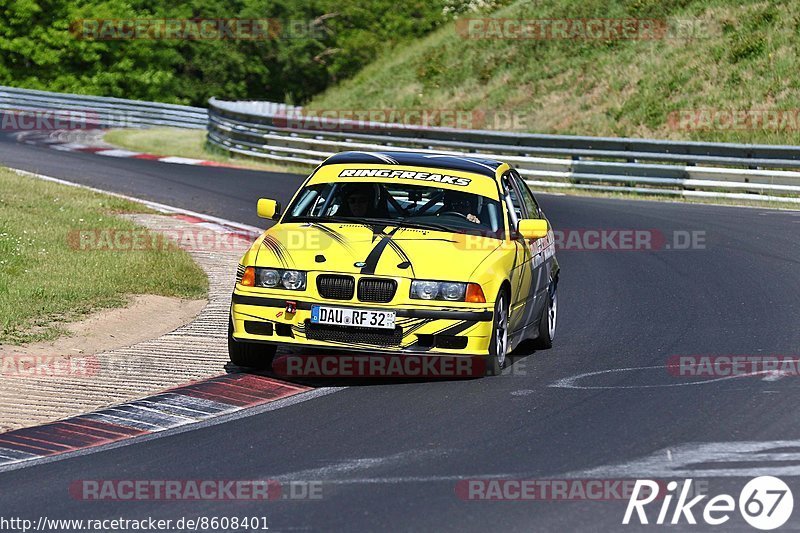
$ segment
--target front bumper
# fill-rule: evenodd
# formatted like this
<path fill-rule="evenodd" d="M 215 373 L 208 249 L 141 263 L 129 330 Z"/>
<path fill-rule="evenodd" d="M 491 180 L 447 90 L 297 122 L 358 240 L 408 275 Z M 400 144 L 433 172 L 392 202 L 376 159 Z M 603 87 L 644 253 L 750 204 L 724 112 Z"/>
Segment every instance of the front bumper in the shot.
<path fill-rule="evenodd" d="M 237 288 L 232 297 L 231 315 L 234 341 L 263 342 L 280 345 L 326 348 L 362 352 L 385 353 L 420 353 L 462 355 L 479 355 L 487 353 L 492 331 L 493 310 L 489 303 L 481 306 L 441 307 L 411 304 L 404 305 L 366 304 L 353 302 L 308 299 L 295 299 L 289 294 L 264 294 L 242 291 Z M 332 326 L 319 326 L 310 324 L 312 305 L 396 311 L 396 331 Z M 294 302 L 296 309 L 294 313 L 287 313 L 287 302 Z"/>

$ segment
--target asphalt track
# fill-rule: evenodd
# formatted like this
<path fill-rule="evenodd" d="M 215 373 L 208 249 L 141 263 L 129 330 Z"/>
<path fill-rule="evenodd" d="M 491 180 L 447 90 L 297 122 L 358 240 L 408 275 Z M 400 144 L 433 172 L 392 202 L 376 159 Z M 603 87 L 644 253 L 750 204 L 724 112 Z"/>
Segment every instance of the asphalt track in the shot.
<path fill-rule="evenodd" d="M 313 530 L 342 531 L 619 530 L 625 506 L 623 501 L 464 501 L 455 494 L 458 480 L 489 478 L 510 479 L 631 478 L 661 475 L 672 467 L 676 478 L 694 477 L 708 480 L 710 491 L 735 494 L 754 473 L 778 474 L 800 498 L 800 415 L 794 412 L 800 401 L 798 378 L 769 379 L 759 376 L 692 384 L 689 378 L 672 376 L 663 368 L 669 356 L 685 354 L 800 355 L 800 212 L 539 195 L 540 201 L 556 229 L 631 229 L 705 232 L 705 249 L 688 250 L 612 251 L 561 251 L 560 324 L 554 349 L 517 355 L 512 374 L 496 378 L 439 382 L 353 384 L 337 393 L 221 424 L 136 444 L 0 474 L 0 515 L 27 518 L 163 518 L 266 515 L 271 531 Z M 255 225 L 255 200 L 262 195 L 286 200 L 299 182 L 297 176 L 96 157 L 16 144 L 0 141 L 0 163 Z M 68 484 L 80 479 L 227 480 L 231 479 L 321 480 L 324 497 L 319 501 L 237 502 L 79 501 L 69 496 Z M 721 530 L 751 530 L 736 513 Z M 708 462 L 708 447 L 727 453 L 725 462 Z M 571 375 L 616 370 L 572 382 Z M 785 527 L 800 529 L 799 510 Z M 677 529 L 706 530 L 710 527 L 682 525 Z M 563 388 L 571 384 L 600 388 Z"/>

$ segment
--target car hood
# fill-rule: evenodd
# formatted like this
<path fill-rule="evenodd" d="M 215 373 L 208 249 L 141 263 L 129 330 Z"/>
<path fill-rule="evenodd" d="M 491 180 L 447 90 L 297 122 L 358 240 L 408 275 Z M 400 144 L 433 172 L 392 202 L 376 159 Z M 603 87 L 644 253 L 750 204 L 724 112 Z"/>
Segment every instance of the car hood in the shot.
<path fill-rule="evenodd" d="M 483 261 L 502 244 L 500 240 L 462 234 L 393 226 L 329 223 L 324 224 L 295 223 L 276 225 L 265 233 L 255 244 L 257 267 L 293 268 L 309 271 L 325 271 L 425 279 L 459 280 L 467 281 Z"/>

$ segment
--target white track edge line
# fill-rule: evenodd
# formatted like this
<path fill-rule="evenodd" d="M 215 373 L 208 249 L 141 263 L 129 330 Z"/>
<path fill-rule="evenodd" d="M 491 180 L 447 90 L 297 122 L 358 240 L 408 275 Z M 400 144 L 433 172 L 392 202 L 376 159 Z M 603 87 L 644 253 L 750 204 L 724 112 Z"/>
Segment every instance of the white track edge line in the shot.
<path fill-rule="evenodd" d="M 112 192 L 73 182 L 28 171 L 14 168 L 8 168 L 19 175 L 37 178 L 42 180 L 79 188 L 116 197 L 122 199 L 138 203 L 163 213 L 180 214 L 196 217 L 240 230 L 261 234 L 264 229 L 201 213 L 171 206 L 118 193 Z"/>

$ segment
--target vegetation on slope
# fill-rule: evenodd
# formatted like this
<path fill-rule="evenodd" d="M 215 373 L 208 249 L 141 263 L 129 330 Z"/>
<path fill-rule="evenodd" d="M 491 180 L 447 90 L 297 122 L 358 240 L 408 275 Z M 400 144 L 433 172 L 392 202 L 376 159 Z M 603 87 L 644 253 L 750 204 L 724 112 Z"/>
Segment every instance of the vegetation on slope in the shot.
<path fill-rule="evenodd" d="M 492 14 L 494 18 L 529 19 L 633 18 L 665 20 L 669 27 L 688 27 L 692 31 L 669 32 L 657 39 L 464 39 L 464 21 L 449 24 L 427 37 L 384 54 L 353 78 L 327 90 L 312 101 L 310 109 L 420 109 L 482 111 L 475 116 L 488 117 L 482 127 L 506 129 L 509 124 L 528 131 L 564 134 L 624 136 L 795 144 L 800 137 L 800 3 L 791 1 L 717 0 L 542 0 L 517 2 Z M 491 120 L 497 110 L 517 120 Z"/>

